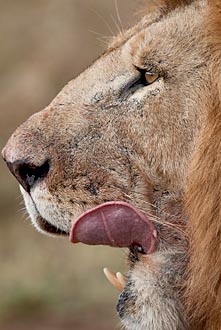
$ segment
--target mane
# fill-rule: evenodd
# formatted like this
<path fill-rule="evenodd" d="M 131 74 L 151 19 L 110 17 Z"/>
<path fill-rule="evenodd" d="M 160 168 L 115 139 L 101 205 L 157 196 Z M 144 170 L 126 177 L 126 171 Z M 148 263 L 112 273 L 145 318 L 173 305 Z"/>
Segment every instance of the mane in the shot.
<path fill-rule="evenodd" d="M 192 329 L 209 330 L 221 330 L 221 1 L 210 0 L 209 4 L 210 5 L 205 28 L 208 33 L 207 39 L 209 60 L 212 64 L 209 68 L 211 75 L 211 105 L 207 112 L 207 116 L 193 159 L 187 183 L 186 198 L 186 208 L 189 219 L 187 227 L 190 239 L 190 261 L 187 288 L 187 309 L 192 321 Z"/>

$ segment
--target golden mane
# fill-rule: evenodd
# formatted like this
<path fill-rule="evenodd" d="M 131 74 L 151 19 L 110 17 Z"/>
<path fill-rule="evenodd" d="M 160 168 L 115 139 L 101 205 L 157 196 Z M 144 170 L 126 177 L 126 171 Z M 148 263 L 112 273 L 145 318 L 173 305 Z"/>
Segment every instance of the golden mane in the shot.
<path fill-rule="evenodd" d="M 205 124 L 202 130 L 198 146 L 193 159 L 187 185 L 186 198 L 186 207 L 189 218 L 187 227 L 190 239 L 190 255 L 189 278 L 187 288 L 187 303 L 188 311 L 193 321 L 192 329 L 209 330 L 221 330 L 221 1 L 210 1 L 210 2 L 210 8 L 206 25 L 208 33 L 208 44 L 209 56 L 212 56 L 212 67 L 209 68 L 212 74 L 211 80 L 213 84 L 211 87 L 212 92 L 211 99 L 211 108 L 209 109 Z"/>

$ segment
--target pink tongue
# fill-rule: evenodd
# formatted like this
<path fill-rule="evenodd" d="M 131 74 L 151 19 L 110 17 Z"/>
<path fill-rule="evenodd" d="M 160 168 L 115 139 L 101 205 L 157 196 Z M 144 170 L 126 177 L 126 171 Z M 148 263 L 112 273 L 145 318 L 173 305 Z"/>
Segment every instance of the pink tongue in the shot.
<path fill-rule="evenodd" d="M 91 245 L 108 245 L 114 247 L 130 247 L 136 245 L 141 246 L 145 253 L 149 254 L 154 252 L 156 248 L 156 239 L 157 233 L 154 226 L 144 214 L 132 206 L 124 202 L 108 202 L 86 212 L 77 219 L 72 228 L 70 236 L 71 243 L 77 243 L 79 242 Z"/>

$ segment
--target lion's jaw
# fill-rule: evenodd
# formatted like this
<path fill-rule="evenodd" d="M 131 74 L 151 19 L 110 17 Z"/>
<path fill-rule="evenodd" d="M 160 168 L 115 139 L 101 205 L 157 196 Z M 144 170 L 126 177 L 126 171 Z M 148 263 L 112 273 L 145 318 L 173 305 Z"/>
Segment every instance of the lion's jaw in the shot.
<path fill-rule="evenodd" d="M 130 255 L 131 265 L 126 286 L 118 302 L 118 312 L 127 328 L 143 330 L 147 328 L 157 330 L 187 329 L 186 323 L 180 297 L 184 271 L 187 263 L 185 239 L 180 230 L 174 230 L 173 226 L 184 225 L 185 221 L 182 209 L 182 196 L 188 163 L 194 148 L 194 143 L 203 122 L 205 104 L 203 95 L 208 95 L 209 76 L 206 66 L 206 57 L 203 46 L 199 46 L 203 35 L 203 8 L 199 7 L 197 13 L 192 6 L 175 11 L 164 17 L 159 16 L 151 25 L 151 17 L 147 16 L 140 24 L 115 41 L 106 53 L 76 79 L 68 84 L 47 108 L 27 120 L 12 136 L 3 152 L 3 156 L 10 165 L 19 161 L 34 169 L 24 175 L 24 171 L 15 174 L 24 185 L 22 190 L 27 208 L 34 224 L 41 231 L 56 234 L 69 234 L 74 221 L 84 212 L 108 201 L 125 201 L 155 220 L 159 238 L 158 251 L 150 256 L 141 254 L 132 250 Z M 144 82 L 144 70 L 159 77 L 151 85 Z M 49 166 L 46 174 L 36 177 L 36 168 L 41 168 L 47 161 Z M 187 19 L 192 23 L 187 26 Z"/>

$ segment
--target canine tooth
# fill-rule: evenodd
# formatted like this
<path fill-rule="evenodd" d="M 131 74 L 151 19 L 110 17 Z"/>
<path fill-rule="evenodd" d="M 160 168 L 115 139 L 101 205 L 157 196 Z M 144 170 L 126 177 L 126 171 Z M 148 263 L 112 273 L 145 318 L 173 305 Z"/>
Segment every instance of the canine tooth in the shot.
<path fill-rule="evenodd" d="M 107 268 L 103 268 L 105 269 L 103 270 L 106 277 L 113 286 L 117 288 L 121 293 L 124 288 L 124 285 L 120 282 L 115 273 L 114 273 Z"/>
<path fill-rule="evenodd" d="M 126 278 L 122 273 L 118 272 L 117 271 L 116 276 L 117 278 L 120 283 L 123 287 L 126 285 Z"/>

